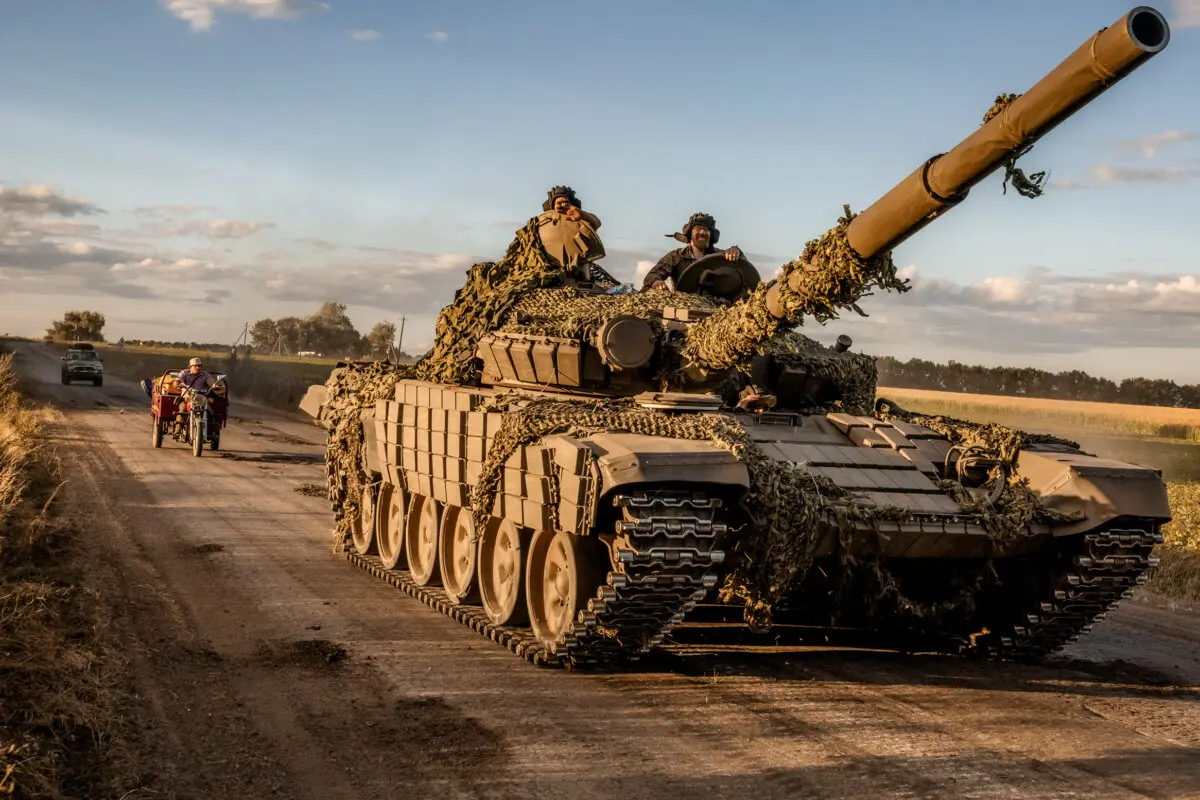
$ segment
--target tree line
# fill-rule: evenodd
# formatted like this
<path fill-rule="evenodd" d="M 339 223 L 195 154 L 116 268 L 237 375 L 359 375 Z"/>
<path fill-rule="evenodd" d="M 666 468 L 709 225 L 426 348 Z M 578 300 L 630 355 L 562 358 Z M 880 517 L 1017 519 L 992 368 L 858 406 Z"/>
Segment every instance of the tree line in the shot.
<path fill-rule="evenodd" d="M 1200 384 L 1179 384 L 1165 379 L 1131 378 L 1118 382 L 1077 370 L 1053 372 L 1031 368 L 973 366 L 953 361 L 943 364 L 921 359 L 900 360 L 887 356 L 876 358 L 880 385 L 899 388 L 935 390 L 968 393 L 1200 409 Z M 346 305 L 330 301 L 308 317 L 262 318 L 250 326 L 251 351 L 258 354 L 315 352 L 329 357 L 362 357 L 412 361 L 412 356 L 396 352 L 396 327 L 392 322 L 380 321 L 365 335 L 356 330 L 346 313 Z M 104 315 L 93 311 L 68 311 L 47 330 L 47 338 L 54 341 L 103 341 Z M 187 343 L 169 343 L 194 349 L 219 350 L 230 345 Z M 126 345 L 153 344 L 143 340 L 125 340 Z"/>
<path fill-rule="evenodd" d="M 394 323 L 383 321 L 376 323 L 365 336 L 357 331 L 346 313 L 346 305 L 330 301 L 326 303 L 315 313 L 306 317 L 287 316 L 274 319 L 263 318 L 250 325 L 249 333 L 255 353 L 279 353 L 295 355 L 302 352 L 311 352 L 330 357 L 366 357 L 411 360 L 409 355 L 396 352 L 396 327 Z"/>
<path fill-rule="evenodd" d="M 1176 383 L 1165 379 L 1129 378 L 1119 382 L 1092 376 L 1080 370 L 1053 372 L 1031 368 L 970 366 L 954 361 L 942 364 L 920 359 L 901 361 L 891 357 L 876 358 L 880 384 L 897 388 L 937 390 L 955 392 L 1186 408 L 1200 408 L 1200 385 Z"/>

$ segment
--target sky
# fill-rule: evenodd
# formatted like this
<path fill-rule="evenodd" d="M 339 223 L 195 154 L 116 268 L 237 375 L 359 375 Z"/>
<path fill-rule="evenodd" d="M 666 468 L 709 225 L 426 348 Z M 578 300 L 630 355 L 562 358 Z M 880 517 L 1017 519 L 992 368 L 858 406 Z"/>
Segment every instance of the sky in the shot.
<path fill-rule="evenodd" d="M 434 321 L 473 262 L 498 259 L 553 184 L 568 184 L 602 221 L 606 269 L 631 282 L 677 243 L 665 238 L 697 210 L 715 214 L 723 246 L 741 246 L 767 279 L 837 221 L 844 203 L 859 212 L 930 157 L 950 149 L 978 126 L 997 93 L 1025 91 L 1092 35 L 1133 8 L 1127 0 L 1011 0 L 1003 5 L 934 0 L 813 3 L 796 0 L 608 0 L 583 4 L 527 0 L 5 0 L 0 12 L 0 254 L 0 333 L 37 336 L 68 308 L 106 314 L 106 337 L 232 341 L 257 318 L 312 314 L 326 300 L 342 301 L 359 330 L 405 317 L 404 350 L 417 353 L 430 344 Z M 1000 172 L 974 187 L 966 201 L 894 250 L 912 291 L 866 297 L 863 311 L 803 330 L 826 343 L 845 333 L 871 355 L 1085 371 L 1116 379 L 1140 375 L 1200 383 L 1200 0 L 1159 0 L 1171 28 L 1170 46 L 1039 141 L 1019 166 L 1049 172 L 1045 194 L 1032 200 L 1003 189 Z"/>

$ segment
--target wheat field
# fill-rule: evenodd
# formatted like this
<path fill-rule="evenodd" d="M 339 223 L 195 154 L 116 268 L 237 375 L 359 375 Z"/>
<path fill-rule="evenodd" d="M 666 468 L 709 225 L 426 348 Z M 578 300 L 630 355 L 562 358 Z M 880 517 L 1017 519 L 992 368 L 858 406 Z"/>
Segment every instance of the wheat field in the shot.
<path fill-rule="evenodd" d="M 993 421 L 1009 424 L 1019 420 L 1022 428 L 1031 432 L 1040 432 L 1039 425 L 1116 435 L 1124 435 L 1200 442 L 1200 409 L 1195 409 L 973 394 L 941 391 L 880 387 L 876 393 L 913 412 L 945 415 L 973 421 Z"/>

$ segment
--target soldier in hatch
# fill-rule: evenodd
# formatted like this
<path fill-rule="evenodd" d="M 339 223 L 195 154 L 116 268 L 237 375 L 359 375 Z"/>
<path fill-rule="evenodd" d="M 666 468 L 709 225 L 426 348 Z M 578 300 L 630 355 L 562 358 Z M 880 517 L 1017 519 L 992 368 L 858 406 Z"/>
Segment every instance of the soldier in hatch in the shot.
<path fill-rule="evenodd" d="M 555 186 L 547 192 L 547 198 L 543 205 L 543 211 L 537 218 L 539 237 L 551 260 L 564 269 L 569 278 L 579 281 L 608 283 L 611 276 L 592 262 L 604 257 L 605 251 L 597 230 L 601 225 L 601 220 L 594 214 L 583 210 L 582 205 L 573 189 L 568 186 Z"/>
<path fill-rule="evenodd" d="M 672 251 L 663 256 L 648 273 L 643 282 L 642 290 L 668 288 L 667 279 L 675 284 L 686 267 L 703 256 L 723 251 L 726 261 L 735 262 L 743 256 L 740 248 L 734 246 L 724 250 L 715 247 L 721 233 L 716 229 L 714 217 L 699 211 L 692 215 L 684 226 L 681 232 L 666 235 L 686 244 L 684 247 Z"/>

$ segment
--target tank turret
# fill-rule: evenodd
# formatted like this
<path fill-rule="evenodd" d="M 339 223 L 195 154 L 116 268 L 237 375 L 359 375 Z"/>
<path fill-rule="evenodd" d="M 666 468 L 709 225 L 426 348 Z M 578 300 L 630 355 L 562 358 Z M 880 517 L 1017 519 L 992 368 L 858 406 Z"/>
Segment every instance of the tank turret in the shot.
<path fill-rule="evenodd" d="M 765 284 L 751 262 L 717 254 L 694 261 L 671 288 L 631 292 L 596 263 L 605 256 L 596 216 L 546 208 L 519 230 L 501 260 L 476 264 L 437 320 L 434 347 L 416 365 L 340 364 L 323 387 L 312 387 L 300 406 L 328 430 L 327 462 L 337 544 L 348 560 L 537 664 L 625 665 L 666 641 L 699 605 L 739 607 L 752 630 L 783 617 L 798 625 L 873 629 L 901 646 L 1000 658 L 1039 658 L 1072 640 L 1144 579 L 1170 513 L 1161 476 L 1153 469 L 1096 458 L 1066 440 L 948 418 L 915 416 L 876 397 L 875 363 L 843 335 L 827 347 L 797 330 L 809 318 L 825 323 L 875 289 L 908 291 L 892 261 L 891 249 L 965 199 L 971 187 L 1003 166 L 1007 184 L 1026 196 L 1041 192 L 1041 175 L 1026 176 L 1015 163 L 1039 138 L 1167 45 L 1169 30 L 1160 13 L 1141 5 L 1092 37 L 1024 95 L 999 97 L 980 128 L 948 152 L 929 159 L 860 215 L 850 212 Z"/>

